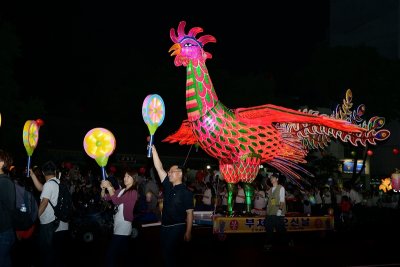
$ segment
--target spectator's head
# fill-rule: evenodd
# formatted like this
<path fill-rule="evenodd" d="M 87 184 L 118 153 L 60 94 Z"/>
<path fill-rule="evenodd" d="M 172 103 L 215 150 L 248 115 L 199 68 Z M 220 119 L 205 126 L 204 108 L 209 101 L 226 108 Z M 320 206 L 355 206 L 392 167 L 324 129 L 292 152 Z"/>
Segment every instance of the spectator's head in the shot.
<path fill-rule="evenodd" d="M 9 153 L 5 151 L 0 149 L 0 173 L 7 173 L 10 171 L 10 167 L 11 167 L 13 163 L 13 159 L 12 158 L 9 154 Z"/>
<path fill-rule="evenodd" d="M 270 181 L 272 185 L 274 185 L 278 184 L 279 180 L 279 175 L 275 174 L 271 174 L 269 178 Z"/>
<path fill-rule="evenodd" d="M 136 189 L 137 187 L 138 174 L 136 170 L 132 169 L 127 169 L 129 170 L 126 170 L 124 178 L 124 183 L 125 187 L 129 189 L 129 188 Z"/>
<path fill-rule="evenodd" d="M 168 173 L 169 180 L 173 185 L 182 183 L 183 175 L 183 170 L 181 166 L 176 165 L 172 165 L 169 170 Z"/>
<path fill-rule="evenodd" d="M 47 162 L 43 164 L 41 168 L 44 176 L 54 176 L 55 178 L 56 174 L 57 168 L 54 162 L 52 161 L 47 161 Z"/>

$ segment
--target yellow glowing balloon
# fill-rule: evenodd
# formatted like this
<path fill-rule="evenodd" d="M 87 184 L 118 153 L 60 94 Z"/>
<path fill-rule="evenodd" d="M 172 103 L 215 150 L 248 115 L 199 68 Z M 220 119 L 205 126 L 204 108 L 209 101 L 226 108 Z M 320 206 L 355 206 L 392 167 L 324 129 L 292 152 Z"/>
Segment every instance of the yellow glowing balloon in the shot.
<path fill-rule="evenodd" d="M 114 135 L 108 130 L 104 128 L 94 128 L 88 132 L 85 136 L 83 143 L 85 151 L 91 158 L 95 159 L 99 166 L 103 167 L 107 165 L 108 158 L 113 152 L 115 150 L 116 142 Z"/>
<path fill-rule="evenodd" d="M 34 120 L 27 120 L 25 124 L 23 130 L 23 142 L 28 155 L 28 156 L 32 156 L 33 152 L 37 145 L 39 138 L 39 127 L 36 121 Z"/>

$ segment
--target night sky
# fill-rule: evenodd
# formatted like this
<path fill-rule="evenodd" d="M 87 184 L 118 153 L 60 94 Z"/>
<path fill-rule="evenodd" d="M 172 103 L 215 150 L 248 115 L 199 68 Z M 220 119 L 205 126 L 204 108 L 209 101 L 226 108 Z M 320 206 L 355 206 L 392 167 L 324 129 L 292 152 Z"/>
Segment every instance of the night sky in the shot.
<path fill-rule="evenodd" d="M 16 75 L 19 88 L 25 98 L 34 97 L 44 100 L 47 113 L 42 116 L 46 124 L 41 130 L 41 142 L 50 148 L 81 149 L 84 135 L 93 127 L 104 127 L 113 132 L 117 140 L 117 152 L 131 153 L 144 151 L 148 132 L 141 115 L 141 109 L 144 98 L 149 94 L 157 93 L 164 99 L 166 110 L 165 120 L 155 134 L 156 143 L 178 129 L 182 120 L 186 118 L 185 105 L 185 69 L 175 67 L 168 51 L 172 43 L 169 37 L 170 27 L 177 28 L 179 21 L 187 21 L 186 31 L 198 25 L 204 29 L 204 34 L 210 34 L 217 38 L 217 43 L 210 43 L 204 48 L 214 56 L 206 63 L 220 100 L 232 108 L 271 103 L 266 99 L 258 97 L 262 92 L 258 87 L 244 88 L 242 92 L 232 92 L 222 86 L 232 77 L 246 77 L 254 75 L 278 76 L 282 73 L 291 73 L 305 66 L 314 50 L 325 41 L 329 19 L 328 1 L 295 1 L 290 2 L 265 1 L 257 5 L 245 0 L 246 6 L 229 4 L 220 9 L 205 1 L 187 2 L 169 2 L 163 5 L 151 2 L 137 4 L 133 1 L 80 1 L 76 4 L 40 3 L 7 7 L 7 16 L 17 27 L 17 33 L 21 43 L 21 56 L 18 61 Z M 178 145 L 162 145 L 170 150 L 177 149 Z M 177 153 L 187 152 L 188 146 Z"/>

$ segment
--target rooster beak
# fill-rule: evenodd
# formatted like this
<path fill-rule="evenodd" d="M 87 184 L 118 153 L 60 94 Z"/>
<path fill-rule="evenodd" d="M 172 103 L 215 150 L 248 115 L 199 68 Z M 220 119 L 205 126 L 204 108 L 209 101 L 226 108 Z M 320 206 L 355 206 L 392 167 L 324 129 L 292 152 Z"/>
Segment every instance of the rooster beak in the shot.
<path fill-rule="evenodd" d="M 168 52 L 169 52 L 173 51 L 171 55 L 171 56 L 178 55 L 181 53 L 181 45 L 179 43 L 175 43 L 175 44 L 171 46 Z"/>

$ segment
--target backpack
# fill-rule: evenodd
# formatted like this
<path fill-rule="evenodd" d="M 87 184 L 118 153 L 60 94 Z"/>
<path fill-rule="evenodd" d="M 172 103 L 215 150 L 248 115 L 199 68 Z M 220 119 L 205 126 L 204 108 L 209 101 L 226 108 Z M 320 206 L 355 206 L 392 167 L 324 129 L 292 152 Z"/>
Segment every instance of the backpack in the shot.
<path fill-rule="evenodd" d="M 65 184 L 56 182 L 58 181 L 52 180 L 51 180 L 49 181 L 53 181 L 58 184 L 59 188 L 59 192 L 57 201 L 57 205 L 55 207 L 49 200 L 49 202 L 52 207 L 54 211 L 54 214 L 57 220 L 65 222 L 69 222 L 72 218 L 73 210 L 73 205 L 71 193 L 70 193 L 68 188 Z"/>
<path fill-rule="evenodd" d="M 38 217 L 38 205 L 36 200 L 33 194 L 22 186 L 17 183 L 13 183 L 15 187 L 15 204 L 16 204 L 13 215 L 13 223 L 15 231 L 24 231 L 30 229 L 35 223 Z"/>

